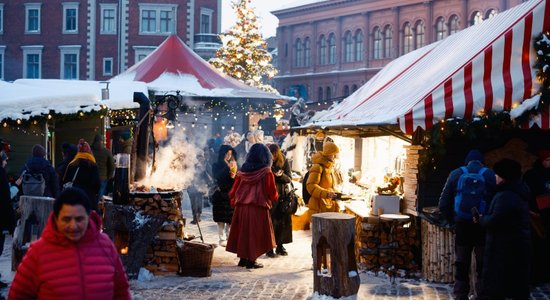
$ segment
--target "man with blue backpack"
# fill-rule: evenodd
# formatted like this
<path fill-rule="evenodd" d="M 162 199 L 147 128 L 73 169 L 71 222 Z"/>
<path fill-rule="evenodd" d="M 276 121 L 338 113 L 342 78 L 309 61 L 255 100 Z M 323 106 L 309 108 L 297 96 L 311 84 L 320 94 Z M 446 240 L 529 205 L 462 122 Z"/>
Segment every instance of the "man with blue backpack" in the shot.
<path fill-rule="evenodd" d="M 482 153 L 477 149 L 469 151 L 465 159 L 465 165 L 454 170 L 449 174 L 439 200 L 439 209 L 444 217 L 451 223 L 455 223 L 455 283 L 452 291 L 457 300 L 469 300 L 470 284 L 469 274 L 472 258 L 472 252 L 475 253 L 476 265 L 476 280 L 475 288 L 477 299 L 483 299 L 482 290 L 482 276 L 485 236 L 485 232 L 481 226 L 473 222 L 474 214 L 485 214 L 494 193 L 496 185 L 495 173 L 490 169 L 484 166 L 484 158 Z"/>

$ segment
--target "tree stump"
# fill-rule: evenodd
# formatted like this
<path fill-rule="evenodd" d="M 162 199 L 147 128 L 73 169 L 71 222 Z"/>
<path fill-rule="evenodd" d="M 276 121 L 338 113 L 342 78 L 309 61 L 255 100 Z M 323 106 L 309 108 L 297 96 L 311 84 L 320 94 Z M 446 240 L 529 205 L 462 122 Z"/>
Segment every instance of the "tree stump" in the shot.
<path fill-rule="evenodd" d="M 124 205 L 117 205 L 110 202 L 105 202 L 104 231 L 113 241 L 118 251 L 127 274 L 130 279 L 137 279 L 139 274 L 139 270 L 143 265 L 148 248 L 164 222 L 167 218 L 162 215 L 145 214 L 132 206 Z"/>
<path fill-rule="evenodd" d="M 47 223 L 49 215 L 53 210 L 53 203 L 55 199 L 48 197 L 26 196 L 21 196 L 19 202 L 19 208 L 21 215 L 17 222 L 12 244 L 12 271 L 16 271 L 19 264 L 23 258 L 31 242 L 37 240 L 40 236 Z"/>
<path fill-rule="evenodd" d="M 314 291 L 321 295 L 327 295 L 337 298 L 349 296 L 357 294 L 360 284 L 355 255 L 355 217 L 351 215 L 340 213 L 321 213 L 312 215 L 312 252 L 314 268 Z"/>

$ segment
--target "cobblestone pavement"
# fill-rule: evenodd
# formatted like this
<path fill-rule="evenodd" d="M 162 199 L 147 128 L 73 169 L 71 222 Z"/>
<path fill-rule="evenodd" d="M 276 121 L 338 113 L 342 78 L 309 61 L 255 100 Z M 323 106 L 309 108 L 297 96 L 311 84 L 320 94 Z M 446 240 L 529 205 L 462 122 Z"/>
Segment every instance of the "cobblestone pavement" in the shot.
<path fill-rule="evenodd" d="M 250 270 L 237 266 L 238 260 L 235 254 L 226 252 L 224 247 L 219 246 L 215 249 L 212 267 L 212 276 L 203 278 L 172 276 L 158 276 L 149 281 L 142 281 L 134 280 L 130 282 L 133 298 L 139 300 L 148 299 L 161 300 L 180 299 L 292 299 L 332 299 L 327 297 L 321 297 L 313 295 L 313 278 L 311 248 L 311 231 L 293 231 L 294 242 L 284 246 L 288 249 L 289 256 L 270 258 L 263 256 L 257 260 L 266 267 L 260 269 Z M 395 285 L 384 275 L 378 276 L 372 273 L 360 272 L 361 285 L 356 299 L 452 299 L 451 292 L 452 286 L 448 284 L 436 284 L 417 279 L 404 279 L 398 278 Z M 200 224 L 205 242 L 218 244 L 217 225 L 212 221 L 210 208 L 205 207 Z M 2 274 L 2 280 L 10 282 L 13 276 L 9 266 L 11 261 L 11 239 L 7 239 L 4 253 L 0 258 L 0 270 Z M 533 290 L 531 299 L 550 299 L 550 284 Z M 188 224 L 186 228 L 187 233 L 199 236 L 197 225 Z M 184 216 L 190 220 L 190 211 L 189 204 L 184 201 Z M 0 299 L 7 294 L 7 289 L 2 289 L 0 293 Z"/>

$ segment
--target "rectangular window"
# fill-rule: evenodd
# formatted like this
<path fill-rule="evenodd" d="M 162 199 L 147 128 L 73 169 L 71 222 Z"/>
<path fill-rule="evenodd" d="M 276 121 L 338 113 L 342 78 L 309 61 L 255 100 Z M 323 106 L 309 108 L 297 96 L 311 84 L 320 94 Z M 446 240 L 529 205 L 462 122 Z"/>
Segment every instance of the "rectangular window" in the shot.
<path fill-rule="evenodd" d="M 81 45 L 63 45 L 58 47 L 60 50 L 60 62 L 61 60 L 60 69 L 60 79 L 79 79 L 79 57 Z"/>
<path fill-rule="evenodd" d="M 163 35 L 170 34 L 175 32 L 175 19 L 176 5 L 166 4 L 148 4 L 140 4 L 140 34 L 156 34 Z"/>
<path fill-rule="evenodd" d="M 63 75 L 62 79 L 77 79 L 78 77 L 77 71 L 78 67 L 77 55 L 75 54 L 64 54 L 63 57 Z"/>
<path fill-rule="evenodd" d="M 103 58 L 103 75 L 106 76 L 112 76 L 113 74 L 113 58 Z"/>
<path fill-rule="evenodd" d="M 25 78 L 29 78 L 33 79 L 40 78 L 40 55 L 38 54 L 27 54 L 26 57 L 26 69 Z"/>
<path fill-rule="evenodd" d="M 0 80 L 4 80 L 4 50 L 1 46 L 0 49 Z"/>
<path fill-rule="evenodd" d="M 211 33 L 210 19 L 210 15 L 201 14 L 200 21 L 200 32 L 203 33 Z"/>
<path fill-rule="evenodd" d="M 116 34 L 116 6 L 114 5 L 101 5 L 101 34 Z"/>
<path fill-rule="evenodd" d="M 77 33 L 78 31 L 78 3 L 63 3 L 63 33 Z"/>
<path fill-rule="evenodd" d="M 29 4 L 25 4 L 26 6 L 26 33 L 40 33 L 40 4 L 36 4 L 30 3 Z"/>

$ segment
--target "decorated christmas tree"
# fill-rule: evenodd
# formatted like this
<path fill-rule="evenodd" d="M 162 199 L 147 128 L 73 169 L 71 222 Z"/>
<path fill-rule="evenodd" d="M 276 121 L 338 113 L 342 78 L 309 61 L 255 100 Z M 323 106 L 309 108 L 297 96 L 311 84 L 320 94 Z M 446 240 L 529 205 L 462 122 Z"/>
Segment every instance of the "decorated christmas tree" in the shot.
<path fill-rule="evenodd" d="M 233 0 L 232 6 L 237 16 L 236 24 L 225 33 L 219 35 L 223 45 L 218 50 L 215 58 L 211 59 L 210 63 L 222 72 L 243 82 L 250 86 L 256 87 L 262 90 L 270 92 L 276 92 L 276 90 L 267 83 L 278 71 L 271 64 L 272 56 L 267 50 L 267 44 L 260 33 L 257 18 L 255 12 L 250 6 L 251 0 Z"/>

